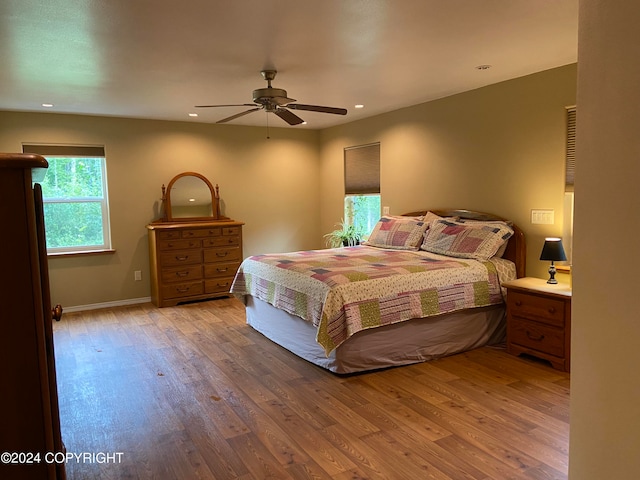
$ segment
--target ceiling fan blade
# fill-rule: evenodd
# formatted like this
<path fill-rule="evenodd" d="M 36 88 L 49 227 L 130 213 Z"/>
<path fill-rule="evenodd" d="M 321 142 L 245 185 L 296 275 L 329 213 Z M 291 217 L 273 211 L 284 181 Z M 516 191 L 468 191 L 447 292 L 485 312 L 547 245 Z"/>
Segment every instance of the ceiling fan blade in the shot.
<path fill-rule="evenodd" d="M 304 120 L 288 110 L 284 108 L 278 108 L 273 111 L 274 113 L 289 124 L 292 125 L 296 125 L 300 124 L 304 122 Z"/>
<path fill-rule="evenodd" d="M 341 115 L 347 115 L 347 110 L 343 108 L 330 107 L 324 106 L 309 105 L 303 104 L 294 103 L 292 104 L 288 104 L 287 108 L 298 110 L 314 111 L 316 112 L 336 114 Z"/>
<path fill-rule="evenodd" d="M 193 107 L 196 108 L 201 108 L 220 107 L 228 107 L 247 106 L 254 107 L 258 105 L 254 104 L 250 104 L 247 103 L 243 104 L 232 104 L 212 105 L 197 105 Z"/>
<path fill-rule="evenodd" d="M 237 114 L 231 116 L 218 121 L 215 123 L 225 123 L 253 112 L 258 111 L 262 109 L 262 107 L 256 107 L 258 108 L 253 108 Z"/>

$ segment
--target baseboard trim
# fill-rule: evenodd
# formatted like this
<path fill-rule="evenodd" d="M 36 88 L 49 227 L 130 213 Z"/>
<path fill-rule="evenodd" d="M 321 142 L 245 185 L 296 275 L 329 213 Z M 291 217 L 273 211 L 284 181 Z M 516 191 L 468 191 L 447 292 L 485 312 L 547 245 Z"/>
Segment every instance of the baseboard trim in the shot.
<path fill-rule="evenodd" d="M 116 301 L 91 304 L 74 306 L 69 307 L 63 306 L 63 311 L 68 313 L 100 309 L 116 307 L 123 306 L 132 305 L 151 302 L 151 297 L 142 297 L 140 298 L 129 299 Z"/>

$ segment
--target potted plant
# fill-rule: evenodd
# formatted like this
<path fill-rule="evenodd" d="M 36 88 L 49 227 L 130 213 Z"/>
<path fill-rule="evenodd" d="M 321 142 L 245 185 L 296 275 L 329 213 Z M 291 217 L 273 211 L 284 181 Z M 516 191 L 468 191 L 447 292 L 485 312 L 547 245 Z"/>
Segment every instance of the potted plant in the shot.
<path fill-rule="evenodd" d="M 333 248 L 345 246 L 352 246 L 359 245 L 362 238 L 365 232 L 360 228 L 353 225 L 346 224 L 343 219 L 340 223 L 336 224 L 339 228 L 323 236 L 326 238 L 326 243 L 329 247 Z"/>

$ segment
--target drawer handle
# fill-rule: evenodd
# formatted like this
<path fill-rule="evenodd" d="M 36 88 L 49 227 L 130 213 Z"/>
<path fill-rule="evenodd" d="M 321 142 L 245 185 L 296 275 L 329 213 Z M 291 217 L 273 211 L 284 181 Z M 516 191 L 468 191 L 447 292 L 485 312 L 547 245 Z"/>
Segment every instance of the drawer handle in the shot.
<path fill-rule="evenodd" d="M 226 272 L 230 269 L 226 268 L 217 268 L 217 272 Z"/>
<path fill-rule="evenodd" d="M 178 261 L 184 261 L 188 259 L 189 258 L 188 254 L 187 256 L 175 256 L 175 259 Z"/>
<path fill-rule="evenodd" d="M 527 329 L 526 333 L 527 337 L 532 340 L 536 341 L 540 341 L 544 340 L 545 337 L 544 334 L 538 335 L 532 335 Z"/>
<path fill-rule="evenodd" d="M 230 252 L 218 253 L 220 252 L 216 253 L 216 256 L 221 257 L 226 257 L 229 253 Z"/>
<path fill-rule="evenodd" d="M 550 307 L 548 310 L 549 313 L 554 314 L 556 311 L 557 310 L 553 307 Z"/>
<path fill-rule="evenodd" d="M 190 289 L 190 287 L 178 287 L 176 288 L 177 292 L 181 293 L 185 293 L 189 291 Z"/>
<path fill-rule="evenodd" d="M 181 277 L 185 277 L 189 275 L 189 271 L 181 271 L 179 272 L 175 272 L 176 276 Z"/>
<path fill-rule="evenodd" d="M 194 234 L 193 232 L 187 231 L 183 233 L 186 236 L 192 237 Z"/>
<path fill-rule="evenodd" d="M 225 287 L 229 285 L 229 283 L 227 282 L 223 284 L 218 283 L 217 286 L 220 287 Z"/>
<path fill-rule="evenodd" d="M 516 306 L 521 306 L 522 304 L 523 303 L 519 300 L 516 300 L 515 303 Z"/>

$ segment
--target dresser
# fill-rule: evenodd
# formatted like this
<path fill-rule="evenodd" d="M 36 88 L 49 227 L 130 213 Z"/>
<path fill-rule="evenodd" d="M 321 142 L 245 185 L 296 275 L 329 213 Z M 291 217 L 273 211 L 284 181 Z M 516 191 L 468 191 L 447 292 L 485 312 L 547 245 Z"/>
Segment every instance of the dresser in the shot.
<path fill-rule="evenodd" d="M 231 220 L 223 221 L 155 222 L 147 225 L 149 242 L 151 295 L 152 302 L 159 307 L 175 306 L 180 303 L 230 295 L 229 291 L 233 280 L 243 258 L 242 247 L 242 222 Z"/>
<path fill-rule="evenodd" d="M 3 225 L 3 233 L 0 237 L 0 249 L 3 253 L 3 271 L 6 277 L 0 295 L 2 330 L 0 337 L 0 374 L 2 389 L 0 397 L 0 451 L 2 458 L 0 465 L 0 479 L 65 479 L 64 462 L 55 463 L 50 460 L 65 451 L 61 435 L 53 337 L 52 318 L 59 319 L 62 312 L 61 306 L 51 307 L 41 186 L 37 182 L 39 176 L 43 177 L 48 163 L 42 156 L 26 154 L 0 154 L 0 214 Z"/>
<path fill-rule="evenodd" d="M 570 372 L 571 311 L 571 287 L 566 284 L 548 284 L 546 280 L 529 277 L 525 277 L 509 282 L 505 282 L 504 286 L 507 290 L 507 352 L 514 355 L 527 354 L 548 361 L 554 368 Z"/>

